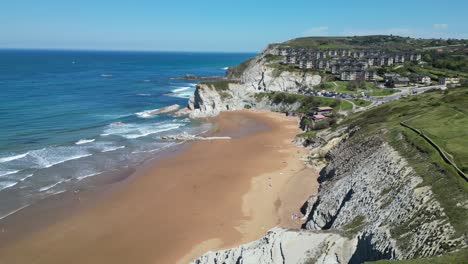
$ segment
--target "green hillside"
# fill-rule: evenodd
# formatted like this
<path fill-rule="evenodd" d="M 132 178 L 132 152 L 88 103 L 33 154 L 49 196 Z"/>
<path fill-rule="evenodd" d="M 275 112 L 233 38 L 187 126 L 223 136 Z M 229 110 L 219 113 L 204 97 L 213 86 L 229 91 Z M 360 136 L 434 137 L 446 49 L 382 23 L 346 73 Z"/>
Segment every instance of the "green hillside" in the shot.
<path fill-rule="evenodd" d="M 421 136 L 412 130 L 399 124 L 403 121 L 421 131 L 432 139 L 464 172 L 468 172 L 468 115 L 468 87 L 461 87 L 443 91 L 439 90 L 427 92 L 421 95 L 411 96 L 376 107 L 368 111 L 350 117 L 343 122 L 348 126 L 361 128 L 362 133 L 372 135 L 377 133 L 385 136 L 387 140 L 401 155 L 405 157 L 409 164 L 423 180 L 422 186 L 430 185 L 435 196 L 443 208 L 456 232 L 455 237 L 467 237 L 468 223 L 468 206 L 463 206 L 468 200 L 468 182 L 451 165 L 444 161 L 439 152 Z M 419 223 L 412 223 L 403 224 L 399 230 L 393 230 L 393 235 L 403 234 L 404 229 L 416 228 Z M 398 239 L 404 242 L 404 236 Z"/>

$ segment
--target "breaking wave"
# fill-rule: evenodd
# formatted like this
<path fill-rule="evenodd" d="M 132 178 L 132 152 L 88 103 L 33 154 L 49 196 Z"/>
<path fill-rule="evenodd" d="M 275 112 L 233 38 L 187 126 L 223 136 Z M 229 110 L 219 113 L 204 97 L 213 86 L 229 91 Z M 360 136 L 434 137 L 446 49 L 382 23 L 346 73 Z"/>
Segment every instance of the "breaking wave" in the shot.
<path fill-rule="evenodd" d="M 117 124 L 112 124 L 106 129 L 102 135 L 115 135 L 120 136 L 127 139 L 134 139 L 138 138 L 171 130 L 177 129 L 186 125 L 181 123 L 169 123 L 159 122 L 161 123 L 149 124 L 121 124 L 115 125 Z"/>
<path fill-rule="evenodd" d="M 29 153 L 28 151 L 27 153 L 11 156 L 4 157 L 0 158 L 0 163 L 8 162 L 11 161 L 19 159 L 26 157 Z"/>
<path fill-rule="evenodd" d="M 81 139 L 74 144 L 79 145 L 90 143 L 95 141 L 95 139 Z"/>

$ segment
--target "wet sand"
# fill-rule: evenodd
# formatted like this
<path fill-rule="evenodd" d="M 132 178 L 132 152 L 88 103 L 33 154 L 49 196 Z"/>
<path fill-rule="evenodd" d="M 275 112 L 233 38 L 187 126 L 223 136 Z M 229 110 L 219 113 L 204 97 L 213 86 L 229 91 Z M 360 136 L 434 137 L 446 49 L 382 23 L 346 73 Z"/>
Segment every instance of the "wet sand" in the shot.
<path fill-rule="evenodd" d="M 79 204 L 67 210 L 59 208 L 66 206 L 66 202 L 55 201 L 55 206 L 50 206 L 49 210 L 68 212 L 47 217 L 47 206 L 36 206 L 36 213 L 41 215 L 41 228 L 33 229 L 15 239 L 12 230 L 20 230 L 22 225 L 34 224 L 34 215 L 5 227 L 8 236 L 0 234 L 0 263 L 185 263 L 208 250 L 226 248 L 260 238 L 268 229 L 278 225 L 293 228 L 299 228 L 301 221 L 290 218 L 292 213 L 298 214 L 300 206 L 317 187 L 315 171 L 305 166 L 301 159 L 307 151 L 290 143 L 298 131 L 296 118 L 289 118 L 277 113 L 246 111 L 237 111 L 222 114 L 213 120 L 218 125 L 212 134 L 233 136 L 232 140 L 202 141 L 188 144 L 176 153 L 141 166 L 132 176 L 113 185 L 105 192 L 95 195 L 85 193 L 69 194 Z M 34 212 L 34 207 L 24 209 Z"/>

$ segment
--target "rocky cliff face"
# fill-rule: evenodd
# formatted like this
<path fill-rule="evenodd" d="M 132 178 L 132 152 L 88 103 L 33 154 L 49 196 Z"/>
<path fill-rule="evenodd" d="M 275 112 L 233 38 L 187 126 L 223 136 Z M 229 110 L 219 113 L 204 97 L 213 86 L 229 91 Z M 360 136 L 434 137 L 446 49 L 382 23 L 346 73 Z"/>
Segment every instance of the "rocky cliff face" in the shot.
<path fill-rule="evenodd" d="M 262 239 L 234 249 L 208 253 L 193 262 L 198 264 L 207 263 L 360 263 L 371 260 L 388 259 L 405 259 L 438 255 L 449 251 L 463 243 L 461 238 L 454 237 L 455 232 L 441 206 L 434 196 L 430 186 L 421 186 L 422 179 L 408 164 L 404 158 L 384 140 L 382 134 L 369 136 L 355 131 L 349 131 L 340 137 L 340 142 L 332 147 L 326 154 L 327 165 L 321 170 L 319 179 L 320 187 L 318 195 L 310 198 L 302 208 L 307 218 L 302 230 L 293 230 L 273 229 Z"/>
<path fill-rule="evenodd" d="M 285 106 L 271 106 L 270 102 L 264 101 L 258 103 L 255 99 L 255 93 L 275 91 L 294 92 L 301 88 L 311 87 L 319 85 L 322 79 L 320 75 L 307 72 L 297 71 L 283 71 L 276 68 L 271 65 L 265 57 L 274 51 L 274 47 L 269 47 L 255 58 L 245 62 L 238 67 L 242 67 L 242 69 L 237 69 L 235 74 L 232 69 L 228 72 L 228 77 L 234 81 L 228 85 L 228 89 L 219 90 L 208 84 L 202 84 L 198 85 L 194 94 L 189 100 L 188 107 L 192 110 L 191 117 L 203 117 L 216 115 L 222 111 L 243 109 L 248 105 L 251 107 L 265 109 L 284 107 Z M 288 106 L 292 108 L 299 106 Z"/>

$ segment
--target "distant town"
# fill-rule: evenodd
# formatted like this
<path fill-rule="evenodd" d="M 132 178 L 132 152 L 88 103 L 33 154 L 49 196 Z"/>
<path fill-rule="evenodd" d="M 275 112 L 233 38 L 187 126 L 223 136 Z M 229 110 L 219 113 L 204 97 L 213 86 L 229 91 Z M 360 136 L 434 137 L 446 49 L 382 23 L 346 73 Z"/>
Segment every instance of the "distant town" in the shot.
<path fill-rule="evenodd" d="M 271 55 L 281 56 L 281 64 L 286 65 L 291 65 L 300 69 L 307 70 L 321 70 L 336 76 L 340 81 L 362 81 L 381 82 L 382 86 L 393 88 L 407 86 L 411 84 L 431 85 L 433 81 L 429 75 L 418 73 L 413 73 L 408 76 L 402 76 L 397 73 L 386 73 L 381 76 L 378 73 L 378 68 L 385 67 L 395 66 L 395 64 L 404 64 L 405 62 L 422 63 L 422 57 L 421 53 L 415 52 L 388 52 L 381 50 L 365 50 L 333 49 L 323 50 L 310 48 L 296 47 L 282 47 L 275 50 L 277 52 Z M 447 77 L 440 77 L 436 82 L 441 85 L 451 85 L 455 86 L 460 84 L 460 79 L 455 77 L 451 78 Z"/>

